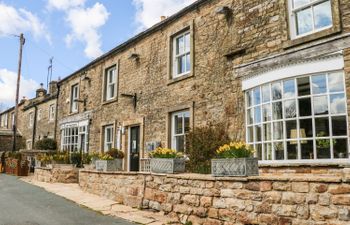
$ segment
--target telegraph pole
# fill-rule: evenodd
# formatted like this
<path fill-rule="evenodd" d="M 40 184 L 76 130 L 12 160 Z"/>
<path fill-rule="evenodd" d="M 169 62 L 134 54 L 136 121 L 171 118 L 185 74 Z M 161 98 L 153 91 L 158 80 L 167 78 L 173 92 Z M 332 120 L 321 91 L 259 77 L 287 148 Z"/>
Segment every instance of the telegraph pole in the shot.
<path fill-rule="evenodd" d="M 20 39 L 19 57 L 18 64 L 18 70 L 17 85 L 16 90 L 15 109 L 14 117 L 13 132 L 13 149 L 11 150 L 15 151 L 16 150 L 17 134 L 17 125 L 18 109 L 19 91 L 20 87 L 21 69 L 22 60 L 22 56 L 23 46 L 25 42 L 25 39 L 23 33 L 21 33 L 19 37 Z"/>

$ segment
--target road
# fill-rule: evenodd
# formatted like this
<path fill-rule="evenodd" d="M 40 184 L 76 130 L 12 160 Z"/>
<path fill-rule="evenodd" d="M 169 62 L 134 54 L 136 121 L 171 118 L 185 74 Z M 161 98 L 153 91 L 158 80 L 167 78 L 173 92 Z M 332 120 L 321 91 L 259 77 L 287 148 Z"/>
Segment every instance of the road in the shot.
<path fill-rule="evenodd" d="M 89 209 L 80 207 L 76 204 L 63 198 L 47 192 L 39 187 L 33 186 L 18 179 L 17 177 L 0 174 L 0 225 L 108 225 L 116 224 L 121 225 L 135 225 L 122 219 L 118 219 L 113 217 L 103 215 Z"/>

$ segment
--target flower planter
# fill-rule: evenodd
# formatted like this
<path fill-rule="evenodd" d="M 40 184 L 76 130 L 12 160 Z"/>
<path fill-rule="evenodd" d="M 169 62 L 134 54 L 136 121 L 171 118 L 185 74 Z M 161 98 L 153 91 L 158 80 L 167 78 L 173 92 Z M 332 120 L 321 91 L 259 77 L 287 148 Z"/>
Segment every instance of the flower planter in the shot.
<path fill-rule="evenodd" d="M 121 171 L 122 169 L 123 160 L 121 159 L 115 159 L 113 160 L 96 160 L 95 165 L 97 171 L 101 171 L 105 172 L 110 171 Z"/>
<path fill-rule="evenodd" d="M 233 158 L 231 159 L 212 159 L 211 162 L 211 166 L 212 176 L 254 176 L 259 175 L 258 160 L 257 158 Z"/>
<path fill-rule="evenodd" d="M 185 172 L 185 159 L 175 158 L 152 158 L 150 161 L 150 168 L 151 172 L 156 173 L 170 173 L 170 174 L 174 173 L 178 173 Z"/>
<path fill-rule="evenodd" d="M 95 169 L 95 164 L 83 164 L 84 169 L 91 170 Z"/>

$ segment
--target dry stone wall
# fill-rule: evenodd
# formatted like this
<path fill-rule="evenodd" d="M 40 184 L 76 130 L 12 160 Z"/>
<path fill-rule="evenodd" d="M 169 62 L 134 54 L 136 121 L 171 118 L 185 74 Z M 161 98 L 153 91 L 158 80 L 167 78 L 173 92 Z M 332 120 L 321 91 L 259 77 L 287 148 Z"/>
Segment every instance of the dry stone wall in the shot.
<path fill-rule="evenodd" d="M 294 175 L 284 176 L 266 176 L 243 178 L 214 178 L 208 175 L 185 174 L 181 175 L 161 175 L 113 173 L 101 173 L 89 171 L 80 171 L 80 185 L 83 190 L 109 198 L 131 206 L 138 207 L 142 205 L 142 208 L 162 211 L 169 216 L 173 222 L 185 223 L 190 221 L 194 224 L 202 224 L 207 225 L 218 224 L 244 224 L 317 225 L 345 225 L 350 223 L 350 183 L 339 176 L 319 176 L 311 175 L 307 177 Z"/>
<path fill-rule="evenodd" d="M 78 177 L 79 173 L 77 168 L 65 168 L 61 167 L 51 168 L 40 168 L 36 167 L 34 173 L 34 179 L 38 181 L 50 183 L 78 183 Z"/>

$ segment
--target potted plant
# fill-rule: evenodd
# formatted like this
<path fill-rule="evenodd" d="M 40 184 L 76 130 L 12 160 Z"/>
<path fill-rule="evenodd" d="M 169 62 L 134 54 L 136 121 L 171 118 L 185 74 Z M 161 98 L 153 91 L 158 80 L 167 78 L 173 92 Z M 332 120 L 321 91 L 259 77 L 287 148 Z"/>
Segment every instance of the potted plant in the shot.
<path fill-rule="evenodd" d="M 243 142 L 231 142 L 228 144 L 226 144 L 220 147 L 216 150 L 216 159 L 211 159 L 211 170 L 213 176 L 250 176 L 259 174 L 258 165 L 258 159 L 253 157 L 254 150 L 250 146 Z"/>
<path fill-rule="evenodd" d="M 92 157 L 91 155 L 86 153 L 87 154 L 83 154 L 83 160 L 82 158 L 83 167 L 86 169 L 94 169 L 94 165 L 92 163 Z"/>
<path fill-rule="evenodd" d="M 53 162 L 52 166 L 53 168 L 56 167 L 62 168 L 63 167 L 67 168 L 72 168 L 73 166 L 73 164 L 70 164 L 70 159 L 69 152 L 67 151 L 65 152 L 58 152 L 52 156 L 52 162 Z"/>
<path fill-rule="evenodd" d="M 182 153 L 178 152 L 177 151 L 172 149 L 164 148 L 159 147 L 149 153 L 150 159 L 151 157 L 150 164 L 150 168 L 151 172 L 156 173 L 180 173 L 185 171 L 185 159 Z"/>
<path fill-rule="evenodd" d="M 121 171 L 122 169 L 124 154 L 123 152 L 117 149 L 112 149 L 105 153 L 101 153 L 99 156 L 99 161 L 98 159 L 95 163 L 95 166 L 97 171 L 101 171 L 105 172 L 110 171 Z"/>

